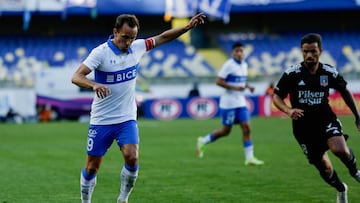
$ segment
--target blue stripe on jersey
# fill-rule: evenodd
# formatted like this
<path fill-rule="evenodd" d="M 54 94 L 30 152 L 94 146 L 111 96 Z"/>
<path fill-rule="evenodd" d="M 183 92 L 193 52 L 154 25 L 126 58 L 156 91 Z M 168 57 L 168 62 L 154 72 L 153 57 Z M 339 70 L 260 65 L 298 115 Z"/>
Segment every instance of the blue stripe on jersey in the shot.
<path fill-rule="evenodd" d="M 247 77 L 245 76 L 233 75 L 231 74 L 227 76 L 225 80 L 227 82 L 234 82 L 238 83 L 242 82 L 246 82 Z"/>
<path fill-rule="evenodd" d="M 102 84 L 115 84 L 131 80 L 135 79 L 137 74 L 137 70 L 139 65 L 138 63 L 137 65 L 130 67 L 126 69 L 114 72 L 106 72 L 95 69 L 95 81 Z"/>

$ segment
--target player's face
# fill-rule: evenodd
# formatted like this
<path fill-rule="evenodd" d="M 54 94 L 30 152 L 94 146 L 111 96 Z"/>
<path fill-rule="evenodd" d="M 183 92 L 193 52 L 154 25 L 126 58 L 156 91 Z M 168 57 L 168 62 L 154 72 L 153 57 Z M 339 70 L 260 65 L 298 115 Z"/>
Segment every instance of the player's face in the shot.
<path fill-rule="evenodd" d="M 312 69 L 316 67 L 319 62 L 319 60 L 321 53 L 322 50 L 319 47 L 317 42 L 309 44 L 307 43 L 306 43 L 302 45 L 302 51 L 304 62 L 307 68 Z"/>
<path fill-rule="evenodd" d="M 241 61 L 243 60 L 245 54 L 244 53 L 244 48 L 242 47 L 235 47 L 232 51 L 232 55 L 236 60 Z"/>
<path fill-rule="evenodd" d="M 126 52 L 129 48 L 131 44 L 136 38 L 138 32 L 138 28 L 136 27 L 132 28 L 126 23 L 119 29 L 114 28 L 113 31 L 114 37 L 113 41 L 114 43 L 121 51 Z"/>

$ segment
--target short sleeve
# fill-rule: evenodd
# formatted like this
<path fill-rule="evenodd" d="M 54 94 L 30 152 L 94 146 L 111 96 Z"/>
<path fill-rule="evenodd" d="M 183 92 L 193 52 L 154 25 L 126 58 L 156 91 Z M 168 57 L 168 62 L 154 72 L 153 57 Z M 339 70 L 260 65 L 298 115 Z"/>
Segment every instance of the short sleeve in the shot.
<path fill-rule="evenodd" d="M 274 90 L 274 93 L 281 97 L 282 99 L 286 98 L 289 92 L 290 92 L 289 87 L 291 86 L 289 81 L 290 79 L 290 77 L 288 73 L 284 73 L 281 77 L 276 86 Z"/>

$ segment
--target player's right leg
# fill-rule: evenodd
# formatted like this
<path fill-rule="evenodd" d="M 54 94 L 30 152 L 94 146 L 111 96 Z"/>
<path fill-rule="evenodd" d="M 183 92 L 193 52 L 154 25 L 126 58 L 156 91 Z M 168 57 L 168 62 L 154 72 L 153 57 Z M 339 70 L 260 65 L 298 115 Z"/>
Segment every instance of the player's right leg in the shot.
<path fill-rule="evenodd" d="M 196 148 L 196 153 L 199 158 L 201 158 L 204 156 L 205 146 L 206 145 L 215 141 L 221 137 L 223 137 L 229 135 L 231 131 L 232 126 L 234 123 L 235 116 L 234 118 L 235 110 L 233 109 L 220 109 L 221 120 L 223 126 L 219 129 L 214 130 L 213 132 L 206 135 L 202 137 L 198 137 L 197 139 Z"/>
<path fill-rule="evenodd" d="M 111 145 L 114 139 L 108 134 L 111 133 L 111 126 L 104 126 L 90 125 L 88 130 L 87 147 L 87 152 L 86 165 L 84 169 L 82 169 L 80 176 L 80 187 L 81 199 L 83 203 L 91 203 L 92 194 L 94 190 L 96 183 L 96 175 L 100 167 L 101 162 L 103 157 L 108 149 Z"/>
<path fill-rule="evenodd" d="M 92 194 L 95 186 L 96 184 L 96 174 L 92 175 L 90 175 L 87 173 L 85 168 L 81 171 L 80 178 L 80 187 L 81 199 L 82 203 L 91 203 Z"/>
<path fill-rule="evenodd" d="M 96 157 L 89 155 L 88 154 L 87 159 L 86 167 L 83 168 L 80 175 L 80 191 L 82 203 L 91 203 L 92 194 L 96 185 L 96 181 L 97 181 L 96 175 L 100 165 L 102 158 L 103 157 Z"/>
<path fill-rule="evenodd" d="M 205 144 L 211 140 L 212 134 L 209 134 L 203 137 L 198 137 L 197 140 L 196 149 L 196 153 L 199 158 L 202 158 L 204 155 L 205 148 Z M 207 140 L 209 141 L 206 141 Z"/>
<path fill-rule="evenodd" d="M 198 137 L 197 140 L 196 149 L 196 153 L 199 158 L 201 158 L 204 156 L 205 146 L 206 145 L 215 141 L 221 137 L 226 136 L 231 132 L 231 130 L 232 126 L 224 126 L 221 128 L 213 131 L 213 132 L 206 135 L 202 137 Z"/>

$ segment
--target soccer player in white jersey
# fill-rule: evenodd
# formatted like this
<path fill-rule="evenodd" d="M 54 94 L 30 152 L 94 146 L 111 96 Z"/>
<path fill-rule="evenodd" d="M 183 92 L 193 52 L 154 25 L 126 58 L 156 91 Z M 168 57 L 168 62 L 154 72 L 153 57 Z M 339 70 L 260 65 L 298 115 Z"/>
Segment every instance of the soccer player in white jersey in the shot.
<path fill-rule="evenodd" d="M 78 68 L 72 76 L 72 83 L 84 88 L 90 88 L 95 92 L 91 110 L 91 116 L 88 131 L 86 164 L 80 174 L 80 187 L 81 199 L 83 203 L 90 203 L 93 191 L 96 184 L 96 176 L 100 167 L 103 157 L 115 139 L 120 149 L 125 162 L 120 173 L 120 183 L 121 181 L 120 193 L 117 200 L 118 203 L 126 203 L 133 188 L 138 175 L 139 139 L 136 117 L 135 86 L 137 73 L 141 57 L 148 51 L 160 45 L 168 42 L 177 38 L 191 29 L 197 26 L 205 23 L 206 16 L 201 13 L 191 18 L 187 25 L 180 27 L 170 29 L 158 35 L 144 39 L 136 39 L 139 29 L 139 22 L 136 16 L 128 14 L 123 14 L 118 16 L 112 34 L 106 42 L 93 49 L 89 55 Z M 86 76 L 94 70 L 95 80 L 90 80 Z"/>
<path fill-rule="evenodd" d="M 261 160 L 257 159 L 254 155 L 254 149 L 250 134 L 250 116 L 247 105 L 246 98 L 244 94 L 245 89 L 249 89 L 252 93 L 255 88 L 247 83 L 248 70 L 248 66 L 244 59 L 245 54 L 244 51 L 244 47 L 242 43 L 235 43 L 232 47 L 232 57 L 225 62 L 218 74 L 216 80 L 216 84 L 225 89 L 224 93 L 220 98 L 220 104 L 219 104 L 222 122 L 222 127 L 202 137 L 198 137 L 196 149 L 197 154 L 201 159 L 204 155 L 205 145 L 213 142 L 222 137 L 229 135 L 234 124 L 239 124 L 242 130 L 242 138 L 245 154 L 245 165 L 261 165 L 265 163 Z"/>

